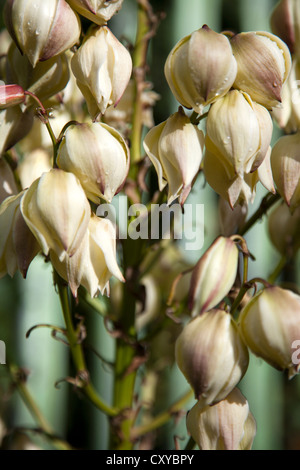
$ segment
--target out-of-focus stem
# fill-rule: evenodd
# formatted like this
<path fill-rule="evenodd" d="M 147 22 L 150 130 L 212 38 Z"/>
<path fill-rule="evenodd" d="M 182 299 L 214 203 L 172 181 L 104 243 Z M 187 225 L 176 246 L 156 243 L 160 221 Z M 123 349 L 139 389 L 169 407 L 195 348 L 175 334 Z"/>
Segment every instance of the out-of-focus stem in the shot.
<path fill-rule="evenodd" d="M 150 3 L 146 0 L 137 0 L 138 7 L 137 32 L 133 56 L 133 75 L 135 87 L 134 88 L 133 111 L 131 139 L 131 160 L 133 164 L 141 160 L 141 146 L 143 126 L 142 119 L 143 106 L 141 98 L 146 72 L 147 54 L 149 42 L 151 35 L 149 34 L 151 27 L 150 14 L 152 11 Z"/>
<path fill-rule="evenodd" d="M 249 219 L 239 231 L 239 235 L 243 235 L 247 232 L 255 225 L 257 221 L 263 217 L 267 212 L 276 202 L 280 200 L 281 196 L 278 194 L 272 195 L 268 194 L 267 196 L 263 198 L 260 206 L 250 219 Z"/>
<path fill-rule="evenodd" d="M 28 389 L 25 379 L 22 375 L 22 370 L 14 365 L 9 365 L 10 373 L 14 383 L 24 403 L 35 421 L 38 425 L 40 429 L 48 439 L 50 439 L 55 448 L 59 450 L 71 450 L 71 446 L 66 442 L 62 440 L 55 436 L 53 431 L 50 425 L 40 410 Z"/>
<path fill-rule="evenodd" d="M 85 395 L 93 404 L 97 408 L 110 417 L 118 415 L 119 410 L 106 404 L 98 394 L 91 383 L 88 375 L 87 368 L 82 345 L 78 339 L 78 335 L 73 325 L 67 285 L 56 276 L 56 282 L 58 289 L 61 304 L 66 326 L 66 333 L 69 343 L 69 345 L 74 365 L 76 369 L 78 377 L 82 379 L 82 385 L 81 383 L 82 390 Z"/>
<path fill-rule="evenodd" d="M 165 424 L 170 420 L 172 416 L 181 411 L 188 401 L 192 399 L 194 395 L 193 390 L 190 390 L 186 393 L 167 410 L 163 412 L 157 416 L 151 421 L 143 425 L 136 427 L 132 430 L 132 438 L 137 439 L 142 436 L 160 427 Z"/>

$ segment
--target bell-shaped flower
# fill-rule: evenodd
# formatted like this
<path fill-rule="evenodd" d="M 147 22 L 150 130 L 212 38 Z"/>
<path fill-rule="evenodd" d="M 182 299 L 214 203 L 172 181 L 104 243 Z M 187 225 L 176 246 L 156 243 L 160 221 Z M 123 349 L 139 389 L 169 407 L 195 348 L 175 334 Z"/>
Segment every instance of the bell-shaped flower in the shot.
<path fill-rule="evenodd" d="M 236 243 L 230 238 L 222 237 L 218 237 L 199 260 L 194 268 L 191 279 L 191 284 L 189 294 L 189 307 L 192 312 L 192 316 L 200 315 L 204 312 L 209 310 L 214 307 L 228 294 L 234 283 L 237 275 L 239 251 Z"/>
<path fill-rule="evenodd" d="M 282 91 L 282 102 L 280 107 L 273 108 L 271 113 L 273 118 L 281 129 L 283 129 L 286 134 L 295 133 L 300 129 L 300 111 L 299 107 L 300 103 L 300 90 L 299 86 L 300 82 L 300 63 L 298 58 L 294 58 L 292 62 L 292 67 L 288 79 L 284 85 Z"/>
<path fill-rule="evenodd" d="M 40 61 L 44 61 L 65 51 L 78 42 L 81 31 L 81 24 L 78 16 L 65 0 L 45 0 L 41 1 L 31 0 L 7 0 L 4 10 L 4 17 L 7 28 L 19 49 L 26 55 L 33 68 Z"/>
<path fill-rule="evenodd" d="M 87 18 L 91 21 L 95 23 L 100 25 L 105 24 L 109 20 L 120 10 L 122 6 L 123 0 L 109 0 L 111 1 L 103 0 L 67 0 L 71 7 L 83 16 Z"/>
<path fill-rule="evenodd" d="M 191 189 L 193 182 L 199 171 L 202 159 L 202 152 L 204 144 L 204 136 L 202 131 L 195 125 L 192 124 L 181 108 L 165 121 L 151 129 L 146 136 L 143 143 L 145 151 L 152 162 L 157 173 L 159 188 L 161 191 L 168 183 L 168 204 L 170 204 L 179 197 L 180 204 L 184 203 Z"/>
<path fill-rule="evenodd" d="M 201 114 L 204 107 L 214 102 L 217 98 L 226 94 L 232 86 L 236 77 L 237 69 L 237 65 L 228 39 L 225 35 L 217 33 L 212 30 L 205 24 L 201 29 L 184 38 L 176 44 L 168 56 L 165 65 L 165 75 L 168 83 L 176 99 L 186 108 L 192 108 L 197 112 Z"/>
<path fill-rule="evenodd" d="M 99 113 L 104 113 L 108 106 L 112 105 L 116 105 L 121 98 L 127 86 L 131 76 L 132 70 L 132 60 L 129 52 L 118 40 L 113 34 L 108 27 L 104 26 L 91 28 L 84 40 L 81 46 L 74 55 L 71 61 L 71 68 L 76 78 L 77 84 L 86 100 L 89 112 L 94 120 Z"/>
<path fill-rule="evenodd" d="M 43 174 L 39 179 L 34 182 L 26 192 L 21 202 L 21 210 L 24 218 L 28 226 L 38 241 L 44 254 L 48 255 L 51 248 L 55 252 L 61 261 L 67 254 L 71 256 L 75 254 L 81 243 L 88 227 L 91 211 L 88 201 L 79 181 L 74 174 L 63 171 L 59 169 L 53 169 L 48 172 Z"/>
<path fill-rule="evenodd" d="M 98 204 L 101 197 L 110 203 L 114 195 L 120 191 L 126 179 L 128 173 L 130 157 L 128 147 L 124 139 L 119 132 L 106 124 L 97 122 L 93 123 L 76 124 L 69 127 L 66 132 L 63 140 L 58 150 L 57 164 L 63 170 L 72 172 L 80 181 L 89 199 Z"/>
<path fill-rule="evenodd" d="M 117 263 L 116 252 L 116 233 L 115 228 L 110 220 L 100 218 L 96 216 L 92 215 L 89 222 L 88 228 L 78 249 L 73 256 L 67 255 L 61 262 L 54 251 L 50 250 L 50 258 L 53 265 L 60 276 L 68 283 L 73 294 L 76 298 L 78 287 L 82 284 L 93 298 L 100 293 L 109 295 L 109 281 L 112 276 L 116 277 L 119 281 L 124 282 L 124 278 Z"/>
<path fill-rule="evenodd" d="M 222 310 L 213 309 L 198 316 L 191 320 L 184 328 L 182 332 L 177 339 L 175 347 L 175 354 L 177 365 L 193 389 L 201 407 L 214 404 L 224 399 L 233 389 L 241 379 L 247 370 L 249 359 L 248 350 L 238 330 L 236 323 L 230 314 Z"/>
<path fill-rule="evenodd" d="M 293 356 L 294 352 L 294 345 L 295 341 L 299 342 L 300 334 L 300 296 L 289 290 L 281 288 L 277 286 L 272 286 L 263 289 L 253 297 L 243 309 L 240 314 L 239 321 L 240 330 L 247 345 L 254 354 L 263 359 L 272 366 L 280 370 L 288 370 L 289 377 L 293 377 L 299 370 L 299 361 L 295 361 Z"/>
<path fill-rule="evenodd" d="M 299 51 L 300 43 L 299 44 L 300 36 L 300 3 L 296 0 L 280 0 L 276 5 L 272 13 L 270 18 L 270 22 L 271 28 L 273 33 L 280 37 L 287 45 L 291 53 L 298 55 Z"/>
<path fill-rule="evenodd" d="M 25 279 L 30 263 L 40 250 L 38 243 L 27 226 L 20 211 L 20 202 L 23 196 L 23 191 L 19 194 L 7 197 L 0 206 L 0 224 L 1 228 L 0 235 L 0 278 L 8 273 L 12 278 L 18 269 Z"/>
<path fill-rule="evenodd" d="M 291 67 L 291 56 L 287 45 L 279 38 L 275 35 L 271 33 L 262 31 L 256 32 L 243 32 L 232 37 L 231 42 L 232 49 L 237 62 L 237 75 L 233 86 L 249 94 L 253 100 L 269 109 L 271 109 L 281 103 L 281 98 L 282 88 L 289 75 Z"/>
<path fill-rule="evenodd" d="M 225 399 L 212 406 L 208 406 L 204 408 L 197 402 L 188 413 L 187 418 L 187 428 L 200 450 L 251 450 L 254 438 L 256 434 L 256 423 L 254 417 L 250 411 L 248 401 L 236 387 Z"/>
<path fill-rule="evenodd" d="M 300 205 L 300 130 L 296 134 L 280 137 L 273 148 L 271 156 L 271 163 L 274 180 L 278 192 L 284 199 L 292 212 Z"/>
<path fill-rule="evenodd" d="M 268 191 L 275 193 L 274 185 L 270 162 L 271 148 L 270 146 L 263 161 L 258 168 L 258 169 L 251 173 L 238 175 L 234 172 L 233 166 L 229 165 L 224 157 L 219 150 L 211 141 L 207 135 L 206 140 L 206 149 L 203 162 L 203 169 L 206 180 L 216 193 L 228 202 L 232 209 L 237 207 L 238 204 L 247 206 L 250 202 L 252 203 L 255 197 L 257 184 L 259 180 Z"/>
<path fill-rule="evenodd" d="M 271 117 L 267 110 L 263 107 L 253 102 L 247 94 L 236 90 L 232 90 L 213 104 L 209 111 L 207 121 L 207 135 L 225 159 L 227 164 L 234 168 L 235 173 L 241 176 L 245 173 L 249 173 L 255 171 L 262 162 L 269 148 L 272 136 L 273 126 Z"/>

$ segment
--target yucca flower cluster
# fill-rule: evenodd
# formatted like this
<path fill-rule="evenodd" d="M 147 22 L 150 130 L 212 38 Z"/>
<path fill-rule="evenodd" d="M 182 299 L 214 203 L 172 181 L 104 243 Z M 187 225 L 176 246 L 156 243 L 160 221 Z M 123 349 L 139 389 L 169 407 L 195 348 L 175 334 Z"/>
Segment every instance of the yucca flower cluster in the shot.
<path fill-rule="evenodd" d="M 110 30 L 109 21 L 121 8 L 123 0 L 7 0 L 4 9 L 6 30 L 0 33 L 0 78 L 4 84 L 0 86 L 0 278 L 20 271 L 24 278 L 33 259 L 40 254 L 51 265 L 60 295 L 62 283 L 70 298 L 77 300 L 82 287 L 94 300 L 103 295 L 110 296 L 110 279 L 115 277 L 110 308 L 104 316 L 112 322 L 117 343 L 114 406 L 105 405 L 91 389 L 79 341 L 67 320 L 66 334 L 78 368 L 76 380 L 99 409 L 108 415 L 116 448 L 133 448 L 141 431 L 135 426 L 134 383 L 136 371 L 147 359 L 141 337 L 147 328 L 154 337 L 148 366 L 152 378 L 173 359 L 191 387 L 196 402 L 186 417 L 187 430 L 200 449 L 250 450 L 256 433 L 256 424 L 246 399 L 236 387 L 247 372 L 251 352 L 292 378 L 299 371 L 299 363 L 293 362 L 293 345 L 300 337 L 300 294 L 263 279 L 248 279 L 248 260 L 252 257 L 243 234 L 276 202 L 282 200 L 269 217 L 270 239 L 280 254 L 288 258 L 295 256 L 300 247 L 300 133 L 298 111 L 294 104 L 294 83 L 299 74 L 299 0 L 281 0 L 271 16 L 272 33 L 262 31 L 217 33 L 205 25 L 177 42 L 167 57 L 164 70 L 165 78 L 178 104 L 178 110 L 161 123 L 154 124 L 152 109 L 158 96 L 145 79 L 146 64 L 134 66 L 131 51 Z M 157 174 L 158 189 L 147 207 L 161 198 L 170 208 L 177 200 L 182 211 L 200 173 L 219 197 L 222 231 L 192 268 L 177 269 L 171 244 L 161 245 L 153 260 L 152 241 L 134 240 L 118 245 L 118 226 L 109 219 L 97 216 L 97 205 L 110 205 L 121 190 L 141 209 L 142 196 L 147 192 L 146 175 L 150 167 Z M 156 326 L 160 321 L 164 291 L 168 291 L 168 314 L 178 322 L 167 330 L 172 342 L 160 341 Z M 245 224 L 248 207 L 254 200 L 259 182 L 267 191 L 268 207 Z M 137 156 L 133 120 L 149 128 L 146 133 L 141 132 Z M 274 121 L 288 133 L 271 146 Z M 146 2 L 137 2 L 145 15 L 150 4 Z M 188 273 L 190 277 L 185 285 L 179 283 Z M 83 16 L 90 26 L 83 32 Z M 172 302 L 181 306 L 174 315 Z M 134 113 L 139 104 L 141 113 Z"/>
<path fill-rule="evenodd" d="M 30 262 L 40 251 L 49 258 L 59 275 L 68 282 L 75 297 L 80 284 L 84 286 L 92 296 L 109 291 L 109 280 L 113 274 L 119 281 L 124 279 L 116 260 L 116 229 L 110 221 L 99 218 L 93 213 L 89 201 L 100 202 L 101 198 L 110 202 L 123 186 L 128 172 L 130 157 L 128 146 L 122 135 L 108 124 L 91 122 L 75 122 L 67 128 L 57 147 L 57 153 L 48 168 L 46 163 L 27 188 L 26 183 L 20 194 L 14 186 L 1 206 L 1 227 L 7 227 L 7 232 L 1 236 L 1 277 L 7 273 L 14 275 L 18 267 L 25 277 Z M 6 2 L 4 14 L 6 25 L 12 40 L 7 52 L 5 71 L 2 78 L 7 85 L 1 87 L 1 102 L 3 123 L 7 122 L 7 133 L 13 135 L 13 141 L 2 139 L 2 152 L 8 150 L 22 135 L 14 123 L 19 114 L 23 126 L 29 119 L 32 125 L 34 103 L 32 95 L 36 95 L 41 102 L 53 99 L 69 83 L 71 71 L 87 101 L 92 118 L 120 99 L 130 79 L 132 64 L 129 52 L 115 37 L 106 25 L 107 20 L 121 7 L 121 1 L 107 7 L 105 2 L 97 2 L 97 11 L 93 15 L 97 24 L 71 58 L 68 52 L 72 46 L 80 45 L 81 23 L 78 13 L 90 15 L 90 5 L 60 0 L 47 2 Z M 6 163 L 1 175 L 3 181 L 13 177 Z M 98 65 L 93 59 L 99 49 L 104 52 Z M 122 69 L 122 81 L 118 78 Z M 3 124 L 0 131 L 6 132 Z M 111 61 L 111 54 L 116 57 Z"/>

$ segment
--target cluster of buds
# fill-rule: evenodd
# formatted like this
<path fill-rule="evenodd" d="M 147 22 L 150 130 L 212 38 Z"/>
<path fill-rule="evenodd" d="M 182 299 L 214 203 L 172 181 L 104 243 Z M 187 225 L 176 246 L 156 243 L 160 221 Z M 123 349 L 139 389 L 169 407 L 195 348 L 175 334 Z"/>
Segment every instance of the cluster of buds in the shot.
<path fill-rule="evenodd" d="M 68 284 L 75 297 L 80 285 L 86 288 L 92 297 L 109 292 L 109 280 L 113 276 L 124 283 L 123 276 L 117 262 L 116 237 L 116 228 L 110 220 L 100 218 L 93 213 L 92 203 L 99 204 L 103 198 L 108 202 L 121 190 L 128 173 L 130 156 L 126 142 L 120 133 L 110 126 L 101 122 L 89 122 L 86 118 L 84 123 L 72 121 L 71 113 L 65 112 L 64 120 L 52 135 L 58 135 L 64 124 L 68 123 L 56 145 L 55 157 L 52 161 L 35 122 L 32 138 L 24 159 L 16 170 L 22 190 L 18 189 L 12 171 L 4 159 L 0 158 L 0 211 L 1 225 L 0 248 L 0 278 L 7 273 L 13 277 L 18 268 L 25 278 L 30 263 L 38 253 L 42 253 L 58 273 Z M 56 101 L 55 96 L 65 90 L 67 85 L 76 81 L 86 100 L 92 118 L 105 111 L 107 107 L 119 101 L 130 79 L 132 67 L 130 54 L 111 32 L 105 23 L 121 8 L 122 0 L 112 2 L 51 0 L 39 1 L 7 0 L 4 11 L 5 24 L 12 39 L 5 42 L 4 59 L 1 74 L 5 84 L 0 87 L 0 119 L 1 155 L 28 134 L 32 126 L 37 101 L 45 106 Z M 85 16 L 95 23 L 80 46 L 81 22 L 79 14 Z M 79 47 L 74 54 L 69 50 L 75 45 Z M 40 123 L 49 118 L 44 114 Z M 26 142 L 20 146 L 26 149 Z"/>
<path fill-rule="evenodd" d="M 247 204 L 254 199 L 256 186 L 259 181 L 271 192 L 275 192 L 270 163 L 271 143 L 273 127 L 270 111 L 281 103 L 282 89 L 288 78 L 291 67 L 291 57 L 287 45 L 278 37 L 271 33 L 261 32 L 252 32 L 236 34 L 214 32 L 206 24 L 202 28 L 179 41 L 171 51 L 165 63 L 165 77 L 175 97 L 184 108 L 191 109 L 200 116 L 208 106 L 207 129 L 203 169 L 206 179 L 215 191 L 229 203 L 232 208 L 238 204 Z M 171 185 L 164 173 L 164 163 L 166 159 L 160 156 L 160 134 L 162 124 L 145 139 L 145 149 L 156 169 L 161 188 L 165 179 Z M 197 175 L 193 167 L 194 159 L 183 158 L 179 163 L 174 151 L 169 144 L 168 161 L 173 160 L 178 181 L 182 181 L 184 189 L 186 184 L 182 177 L 188 165 L 191 174 Z M 174 199 L 179 194 L 170 189 L 169 198 L 171 193 Z M 187 148 L 183 136 L 180 142 L 182 147 Z M 179 145 L 177 140 L 173 139 L 175 148 Z"/>

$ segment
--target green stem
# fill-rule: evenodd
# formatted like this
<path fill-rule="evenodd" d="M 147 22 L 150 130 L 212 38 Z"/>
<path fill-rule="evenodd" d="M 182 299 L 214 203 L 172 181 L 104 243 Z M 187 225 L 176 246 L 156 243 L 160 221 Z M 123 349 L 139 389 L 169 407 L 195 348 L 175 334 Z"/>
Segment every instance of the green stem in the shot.
<path fill-rule="evenodd" d="M 114 389 L 114 406 L 122 410 L 123 414 L 119 422 L 117 430 L 112 427 L 111 442 L 112 448 L 116 450 L 131 450 L 133 447 L 133 442 L 131 438 L 131 431 L 134 419 L 134 414 L 132 409 L 134 396 L 134 390 L 137 368 L 133 366 L 136 353 L 136 347 L 137 341 L 136 337 L 135 324 L 136 299 L 132 291 L 134 287 L 134 283 L 127 275 L 127 280 L 123 287 L 122 309 L 118 325 L 122 335 L 116 340 L 115 374 Z M 123 250 L 130 253 L 130 250 Z"/>
<path fill-rule="evenodd" d="M 133 439 L 137 439 L 142 436 L 150 432 L 151 432 L 167 423 L 173 415 L 181 411 L 188 401 L 194 397 L 194 393 L 192 389 L 187 392 L 167 410 L 161 413 L 148 423 L 137 427 L 133 429 L 132 434 Z"/>
<path fill-rule="evenodd" d="M 45 436 L 49 438 L 54 446 L 59 450 L 71 450 L 71 446 L 66 442 L 60 439 L 55 436 L 51 426 L 43 415 L 40 410 L 28 389 L 24 375 L 21 369 L 14 365 L 10 365 L 9 369 L 12 378 L 22 399 L 33 418 Z"/>
<path fill-rule="evenodd" d="M 75 367 L 77 372 L 77 376 L 83 378 L 87 377 L 87 379 L 83 380 L 82 389 L 85 395 L 94 405 L 96 407 L 108 416 L 112 417 L 118 415 L 119 410 L 106 404 L 99 396 L 87 376 L 87 368 L 82 346 L 82 345 L 78 340 L 78 336 L 77 332 L 74 328 L 71 313 L 68 288 L 62 280 L 56 275 L 56 282 L 58 289 L 61 304 L 66 327 L 66 332 L 73 361 Z"/>
<path fill-rule="evenodd" d="M 137 0 L 138 6 L 137 31 L 134 51 L 133 54 L 133 72 L 135 88 L 134 89 L 133 112 L 131 138 L 131 147 L 130 151 L 131 155 L 131 162 L 136 163 L 141 160 L 141 146 L 143 126 L 142 116 L 143 108 L 141 97 L 143 89 L 146 71 L 147 54 L 150 36 L 149 34 L 151 26 L 150 22 L 149 13 L 152 10 L 148 0 Z M 133 171 L 132 167 L 131 174 Z"/>
<path fill-rule="evenodd" d="M 251 229 L 259 219 L 261 219 L 267 212 L 276 202 L 280 200 L 281 196 L 278 194 L 273 195 L 267 194 L 262 200 L 260 207 L 257 210 L 238 232 L 239 235 L 243 235 Z"/>
<path fill-rule="evenodd" d="M 233 303 L 230 310 L 231 315 L 234 316 L 239 306 L 248 290 L 254 286 L 247 284 L 243 284 L 238 294 Z"/>
<path fill-rule="evenodd" d="M 52 142 L 54 154 L 54 166 L 56 163 L 56 159 L 58 144 L 58 142 L 56 138 L 50 123 L 47 111 L 40 100 L 36 95 L 29 91 L 25 91 L 25 95 L 28 95 L 38 103 L 42 117 L 47 129 Z"/>
<path fill-rule="evenodd" d="M 190 438 L 186 445 L 184 450 L 186 451 L 189 450 L 193 450 L 196 445 L 196 443 L 192 437 L 190 437 Z"/>

